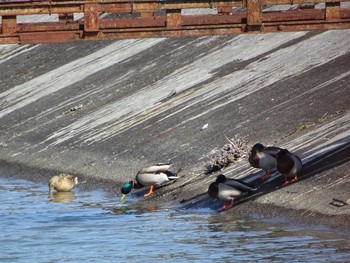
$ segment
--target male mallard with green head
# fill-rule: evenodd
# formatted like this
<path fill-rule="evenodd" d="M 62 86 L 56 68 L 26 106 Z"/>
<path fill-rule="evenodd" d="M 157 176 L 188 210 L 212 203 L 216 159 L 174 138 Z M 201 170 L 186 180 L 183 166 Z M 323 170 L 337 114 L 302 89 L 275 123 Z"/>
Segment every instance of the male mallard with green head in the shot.
<path fill-rule="evenodd" d="M 235 198 L 243 194 L 252 192 L 258 189 L 240 180 L 226 178 L 226 176 L 222 174 L 216 177 L 216 181 L 210 184 L 208 188 L 208 195 L 213 199 L 224 200 L 224 205 L 219 209 L 220 211 L 229 209 L 233 207 Z M 226 201 L 230 201 L 230 204 L 226 204 Z"/>
<path fill-rule="evenodd" d="M 129 194 L 133 188 L 138 189 L 148 186 L 151 188 L 148 193 L 143 196 L 146 197 L 154 193 L 154 187 L 179 178 L 174 173 L 168 170 L 172 164 L 158 164 L 147 167 L 143 168 L 137 173 L 136 177 L 123 185 L 121 189 L 121 196 L 120 201 L 124 200 L 125 195 Z"/>
<path fill-rule="evenodd" d="M 71 175 L 65 173 L 61 173 L 60 175 L 53 176 L 49 181 L 48 186 L 49 184 L 49 190 L 51 194 L 53 190 L 54 189 L 58 192 L 66 192 L 72 190 L 78 183 L 78 178 Z"/>
<path fill-rule="evenodd" d="M 300 172 L 302 168 L 302 162 L 300 158 L 296 155 L 290 152 L 286 149 L 284 149 L 278 153 L 276 159 L 276 170 L 280 173 L 285 176 L 285 181 L 283 185 L 284 186 L 297 181 L 298 179 L 298 175 Z M 288 180 L 288 178 L 292 178 L 292 180 Z"/>
<path fill-rule="evenodd" d="M 276 155 L 282 150 L 282 148 L 271 146 L 266 147 L 259 143 L 257 143 L 252 147 L 248 160 L 251 166 L 255 168 L 260 168 L 266 171 L 264 173 L 261 178 L 261 179 L 265 179 L 269 177 L 272 168 L 275 168 L 276 159 Z"/>

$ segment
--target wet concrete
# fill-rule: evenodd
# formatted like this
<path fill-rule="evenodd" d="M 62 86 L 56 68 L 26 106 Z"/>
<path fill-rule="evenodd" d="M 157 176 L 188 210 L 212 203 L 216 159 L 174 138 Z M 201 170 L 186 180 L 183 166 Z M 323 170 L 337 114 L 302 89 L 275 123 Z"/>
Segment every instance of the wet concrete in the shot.
<path fill-rule="evenodd" d="M 135 175 L 142 166 L 159 162 L 172 162 L 174 171 L 180 170 L 180 180 L 161 188 L 149 199 L 189 207 L 210 207 L 216 210 L 222 202 L 212 200 L 205 194 L 208 186 L 221 171 L 229 177 L 244 178 L 260 187 L 259 191 L 251 196 L 240 198 L 235 207 L 225 213 L 257 213 L 261 215 L 293 218 L 296 222 L 327 225 L 349 230 L 350 206 L 340 202 L 349 200 L 350 119 L 350 30 L 339 31 L 189 38 L 68 43 L 48 45 L 24 46 L 19 52 L 12 54 L 0 47 L 0 125 L 1 175 L 44 181 L 60 171 L 78 175 L 84 183 L 80 187 L 85 189 L 102 188 L 113 193 L 118 192 L 121 184 Z M 212 155 L 220 155 L 220 149 L 235 135 L 245 140 L 248 148 L 256 142 L 288 148 L 303 158 L 304 169 L 298 183 L 281 188 L 283 178 L 275 172 L 266 183 L 259 180 L 262 172 L 249 166 L 246 157 L 220 171 L 208 173 Z M 142 191 L 136 194 L 143 202 Z M 209 128 L 200 130 L 207 123 Z"/>

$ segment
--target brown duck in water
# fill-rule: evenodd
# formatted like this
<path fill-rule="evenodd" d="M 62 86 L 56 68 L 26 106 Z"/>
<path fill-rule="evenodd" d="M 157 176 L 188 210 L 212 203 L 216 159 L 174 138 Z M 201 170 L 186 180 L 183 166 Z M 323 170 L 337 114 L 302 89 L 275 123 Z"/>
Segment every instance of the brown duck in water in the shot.
<path fill-rule="evenodd" d="M 78 178 L 66 173 L 61 173 L 60 175 L 54 176 L 50 179 L 48 184 L 50 193 L 52 193 L 53 189 L 54 189 L 58 192 L 66 192 L 72 190 L 78 183 Z"/>

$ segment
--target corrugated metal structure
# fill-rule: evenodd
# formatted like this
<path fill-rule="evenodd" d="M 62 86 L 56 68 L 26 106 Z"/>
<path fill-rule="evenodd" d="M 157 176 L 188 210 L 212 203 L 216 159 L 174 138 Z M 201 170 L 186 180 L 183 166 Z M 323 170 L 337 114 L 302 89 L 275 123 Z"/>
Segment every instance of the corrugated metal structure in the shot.
<path fill-rule="evenodd" d="M 207 35 L 253 33 L 280 31 L 321 30 L 350 28 L 350 0 L 243 0 L 239 1 L 225 0 L 94 0 L 87 1 L 79 0 L 0 0 L 0 43 L 49 43 L 82 40 L 90 40 L 159 37 L 169 37 L 195 35 Z M 46 15 L 49 19 L 45 22 L 38 17 Z"/>

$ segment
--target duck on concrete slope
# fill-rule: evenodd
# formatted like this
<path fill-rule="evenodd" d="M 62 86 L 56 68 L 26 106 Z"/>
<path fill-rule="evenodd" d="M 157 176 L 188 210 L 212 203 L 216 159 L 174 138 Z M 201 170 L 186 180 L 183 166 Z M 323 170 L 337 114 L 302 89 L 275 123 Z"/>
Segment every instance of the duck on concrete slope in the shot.
<path fill-rule="evenodd" d="M 216 199 L 223 200 L 225 204 L 218 210 L 226 210 L 232 208 L 234 204 L 235 198 L 243 194 L 252 192 L 258 189 L 240 180 L 227 178 L 225 175 L 221 174 L 217 176 L 216 181 L 210 184 L 208 188 L 208 194 L 212 199 Z M 226 205 L 226 201 L 230 201 L 230 203 Z"/>
<path fill-rule="evenodd" d="M 175 173 L 169 171 L 171 164 L 163 164 L 158 164 L 142 168 L 137 174 L 135 178 L 124 184 L 121 189 L 121 196 L 120 201 L 122 201 L 126 195 L 130 193 L 132 189 L 140 189 L 149 186 L 151 190 L 143 196 L 146 197 L 154 193 L 154 187 L 161 185 L 172 180 L 175 180 L 179 178 Z"/>
<path fill-rule="evenodd" d="M 264 145 L 260 143 L 256 143 L 252 148 L 248 159 L 251 166 L 255 168 L 260 168 L 266 171 L 264 173 L 261 178 L 262 179 L 266 179 L 269 177 L 272 168 L 275 168 L 276 162 L 276 157 L 278 153 L 283 149 L 275 146 L 264 146 Z"/>
<path fill-rule="evenodd" d="M 298 176 L 302 168 L 302 162 L 300 158 L 296 155 L 290 152 L 286 149 L 274 146 L 265 146 L 260 143 L 256 143 L 252 148 L 248 159 L 251 166 L 255 168 L 260 168 L 266 171 L 260 179 L 267 179 L 270 174 L 272 169 L 275 168 L 281 174 L 285 176 L 285 181 L 283 186 L 298 181 Z M 292 180 L 288 180 L 288 178 L 293 178 Z"/>
<path fill-rule="evenodd" d="M 278 153 L 276 157 L 276 170 L 285 177 L 285 181 L 283 185 L 284 186 L 297 181 L 298 180 L 298 176 L 300 172 L 302 169 L 302 162 L 300 158 L 295 154 L 290 152 L 286 149 L 284 149 Z M 290 181 L 289 178 L 293 178 Z"/>

